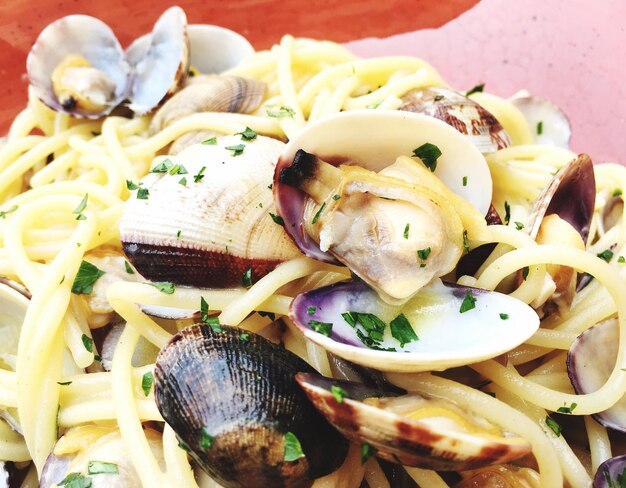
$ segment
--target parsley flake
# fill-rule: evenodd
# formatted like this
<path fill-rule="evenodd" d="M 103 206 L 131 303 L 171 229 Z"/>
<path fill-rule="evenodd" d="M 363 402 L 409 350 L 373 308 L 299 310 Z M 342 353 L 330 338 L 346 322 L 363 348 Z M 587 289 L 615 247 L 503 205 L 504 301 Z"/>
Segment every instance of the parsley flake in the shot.
<path fill-rule="evenodd" d="M 355 327 L 357 322 L 356 314 L 353 312 L 345 312 L 340 315 L 344 318 L 344 319 L 350 326 Z"/>
<path fill-rule="evenodd" d="M 159 164 L 150 170 L 150 173 L 167 173 L 173 166 L 173 164 L 169 158 L 165 158 L 167 159 L 162 160 Z"/>
<path fill-rule="evenodd" d="M 514 223 L 516 227 L 517 230 L 522 230 L 524 228 L 524 224 L 522 222 L 516 221 Z"/>
<path fill-rule="evenodd" d="M 468 235 L 467 230 L 464 230 L 463 233 L 463 247 L 465 252 L 468 253 L 470 252 L 470 248 L 468 239 Z"/>
<path fill-rule="evenodd" d="M 522 277 L 525 282 L 527 278 L 529 273 L 529 267 L 527 266 L 522 269 Z"/>
<path fill-rule="evenodd" d="M 536 131 L 537 135 L 542 135 L 543 131 L 543 121 L 538 121 L 536 125 Z"/>
<path fill-rule="evenodd" d="M 309 327 L 316 332 L 326 336 L 330 337 L 332 330 L 333 324 L 328 322 L 322 322 L 315 320 L 310 320 L 308 323 Z"/>
<path fill-rule="evenodd" d="M 284 221 L 283 217 L 277 214 L 272 214 L 274 213 L 269 212 L 269 214 L 273 221 L 275 223 L 278 225 L 284 226 Z"/>
<path fill-rule="evenodd" d="M 288 462 L 296 461 L 301 458 L 306 457 L 302 449 L 300 442 L 296 436 L 291 432 L 287 432 L 284 437 L 285 443 L 285 447 L 284 460 Z"/>
<path fill-rule="evenodd" d="M 98 461 L 91 461 L 91 459 L 88 463 L 88 475 L 103 474 L 118 474 L 118 465 L 114 463 Z"/>
<path fill-rule="evenodd" d="M 401 347 L 404 347 L 407 343 L 419 340 L 419 339 L 413 328 L 408 320 L 405 315 L 402 313 L 390 322 L 391 335 L 400 342 Z"/>
<path fill-rule="evenodd" d="M 408 240 L 410 228 L 410 223 L 407 223 L 405 226 L 403 233 L 403 237 Z"/>
<path fill-rule="evenodd" d="M 246 342 L 250 340 L 250 334 L 244 332 L 239 334 L 239 337 L 241 340 Z"/>
<path fill-rule="evenodd" d="M 239 145 L 225 147 L 226 150 L 232 151 L 232 156 L 237 156 L 242 154 L 245 148 L 245 144 L 237 144 Z"/>
<path fill-rule="evenodd" d="M 148 396 L 150 391 L 152 387 L 154 377 L 152 371 L 147 371 L 142 377 L 141 387 L 143 392 L 144 392 L 145 396 Z"/>
<path fill-rule="evenodd" d="M 444 96 L 442 95 L 436 95 L 433 100 L 436 101 L 434 102 L 440 101 L 444 99 Z"/>
<path fill-rule="evenodd" d="M 307 309 L 307 315 L 314 315 L 317 309 L 317 307 L 315 306 L 309 306 Z"/>
<path fill-rule="evenodd" d="M 203 166 L 195 176 L 194 174 L 194 182 L 197 183 L 201 181 L 204 177 L 204 171 L 206 170 L 206 166 Z"/>
<path fill-rule="evenodd" d="M 58 483 L 59 488 L 63 487 L 68 488 L 92 488 L 92 480 L 87 476 L 85 476 L 78 472 L 74 472 L 68 474 L 63 480 Z"/>
<path fill-rule="evenodd" d="M 210 435 L 207 429 L 207 427 L 203 427 L 200 431 L 200 439 L 199 444 L 202 449 L 208 449 L 212 446 L 214 441 L 214 436 Z"/>
<path fill-rule="evenodd" d="M 617 260 L 618 263 L 624 263 L 626 262 L 626 258 L 623 256 L 619 256 Z"/>
<path fill-rule="evenodd" d="M 245 288 L 252 286 L 252 270 L 253 269 L 249 268 L 242 274 L 242 286 Z"/>
<path fill-rule="evenodd" d="M 608 263 L 612 258 L 614 254 L 610 249 L 607 249 L 597 254 L 597 256 Z"/>
<path fill-rule="evenodd" d="M 130 180 L 126 180 L 126 186 L 128 190 L 133 191 L 138 189 L 140 187 L 132 181 Z"/>
<path fill-rule="evenodd" d="M 468 178 L 467 176 L 463 176 L 462 181 L 462 186 L 465 187 L 467 186 Z"/>
<path fill-rule="evenodd" d="M 368 460 L 370 458 L 376 454 L 377 450 L 373 447 L 367 443 L 363 443 L 361 447 L 361 464 L 365 464 Z"/>
<path fill-rule="evenodd" d="M 85 348 L 88 352 L 93 353 L 94 348 L 94 344 L 93 339 L 85 334 L 82 334 L 81 339 L 83 344 Z"/>
<path fill-rule="evenodd" d="M 257 138 L 257 134 L 255 131 L 248 127 L 247 126 L 243 132 L 236 133 L 235 135 L 241 135 L 241 140 L 246 141 L 251 141 Z"/>
<path fill-rule="evenodd" d="M 422 249 L 417 251 L 417 255 L 420 260 L 422 261 L 421 267 L 425 267 L 426 266 L 425 262 L 429 256 L 431 252 L 431 247 L 426 247 L 428 248 Z"/>
<path fill-rule="evenodd" d="M 468 97 L 473 94 L 483 92 L 485 85 L 485 83 L 482 83 L 475 86 L 471 89 L 467 91 L 465 96 Z"/>
<path fill-rule="evenodd" d="M 366 105 L 366 109 L 375 109 L 379 107 L 384 100 L 382 99 L 380 100 L 379 100 L 370 104 Z"/>
<path fill-rule="evenodd" d="M 149 190 L 146 188 L 139 188 L 137 191 L 136 199 L 148 199 L 149 195 Z"/>
<path fill-rule="evenodd" d="M 92 293 L 94 284 L 99 278 L 106 273 L 95 266 L 95 265 L 83 260 L 75 278 L 71 289 L 72 293 L 79 295 L 82 294 L 88 294 Z"/>
<path fill-rule="evenodd" d="M 500 313 L 499 316 L 501 320 L 507 320 L 509 319 L 509 315 L 505 313 Z"/>
<path fill-rule="evenodd" d="M 210 138 L 205 140 L 200 144 L 207 145 L 217 145 L 217 141 L 216 137 L 212 137 Z"/>
<path fill-rule="evenodd" d="M 286 117 L 294 117 L 295 111 L 291 108 L 287 106 L 281 106 L 280 108 L 274 109 L 266 108 L 266 112 L 269 117 L 279 118 Z"/>
<path fill-rule="evenodd" d="M 316 224 L 318 221 L 326 205 L 326 202 L 323 202 L 321 206 L 314 216 L 312 220 L 312 224 Z"/>
<path fill-rule="evenodd" d="M 73 383 L 71 382 L 73 381 L 68 381 L 64 382 L 58 382 L 56 383 L 62 386 L 67 386 Z"/>
<path fill-rule="evenodd" d="M 460 313 L 464 313 L 475 308 L 476 300 L 476 299 L 473 295 L 471 290 L 467 290 L 466 294 L 463 300 L 459 311 Z"/>
<path fill-rule="evenodd" d="M 332 197 L 334 201 L 336 201 L 340 199 L 342 197 L 338 194 L 334 194 L 336 195 L 332 195 L 334 196 Z"/>
<path fill-rule="evenodd" d="M 135 274 L 134 270 L 128 262 L 129 261 L 125 261 L 125 269 L 126 273 L 131 274 Z"/>
<path fill-rule="evenodd" d="M 12 213 L 16 211 L 18 209 L 18 205 L 14 205 L 8 209 L 4 211 L 0 211 L 0 219 L 5 219 L 7 215 Z"/>
<path fill-rule="evenodd" d="M 413 156 L 418 158 L 422 160 L 423 164 L 432 172 L 436 171 L 437 164 L 437 160 L 442 154 L 441 150 L 435 145 L 428 142 L 413 150 Z"/>
<path fill-rule="evenodd" d="M 562 431 L 562 427 L 553 419 L 548 415 L 545 419 L 546 424 L 552 431 L 557 437 L 560 437 Z"/>
<path fill-rule="evenodd" d="M 570 414 L 574 411 L 577 406 L 577 403 L 573 402 L 570 406 L 568 406 L 564 404 L 564 406 L 558 408 L 557 411 L 559 413 L 566 414 Z"/>
<path fill-rule="evenodd" d="M 622 191 L 620 188 L 616 188 L 613 192 L 612 195 L 613 197 L 617 197 L 622 195 L 623 192 Z"/>
<path fill-rule="evenodd" d="M 336 385 L 332 385 L 331 388 L 331 392 L 336 401 L 340 404 L 343 403 L 344 398 L 349 398 L 348 392 L 344 389 L 341 387 Z"/>
<path fill-rule="evenodd" d="M 85 195 L 79 204 L 74 210 L 73 213 L 76 214 L 81 214 L 85 209 L 87 205 L 88 201 L 88 194 L 85 194 Z"/>
<path fill-rule="evenodd" d="M 511 215 L 511 209 L 509 204 L 506 200 L 504 203 L 505 213 L 505 217 L 504 222 L 507 226 L 509 224 Z"/>
<path fill-rule="evenodd" d="M 178 182 L 180 185 L 185 186 L 187 185 L 187 181 L 186 177 L 182 177 Z"/>
<path fill-rule="evenodd" d="M 146 284 L 152 286 L 162 293 L 169 295 L 173 294 L 175 291 L 175 286 L 173 283 L 165 282 L 147 282 Z"/>

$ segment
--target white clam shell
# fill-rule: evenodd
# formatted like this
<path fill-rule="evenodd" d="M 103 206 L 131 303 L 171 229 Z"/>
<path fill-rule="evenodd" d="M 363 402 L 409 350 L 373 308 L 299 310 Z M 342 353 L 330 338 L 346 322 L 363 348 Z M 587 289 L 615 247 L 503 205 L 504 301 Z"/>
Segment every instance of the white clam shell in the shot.
<path fill-rule="evenodd" d="M 547 100 L 530 96 L 519 96 L 511 99 L 511 102 L 522 112 L 528 123 L 531 131 L 537 144 L 542 144 L 551 145 L 568 149 L 569 147 L 572 129 L 569 121 L 566 115 L 558 106 Z"/>

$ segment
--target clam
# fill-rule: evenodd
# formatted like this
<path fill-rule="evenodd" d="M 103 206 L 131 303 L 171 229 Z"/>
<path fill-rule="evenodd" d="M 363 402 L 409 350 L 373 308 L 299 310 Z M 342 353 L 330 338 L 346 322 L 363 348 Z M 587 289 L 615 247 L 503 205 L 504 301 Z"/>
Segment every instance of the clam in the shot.
<path fill-rule="evenodd" d="M 401 97 L 403 102 L 399 110 L 425 114 L 439 119 L 447 123 L 466 136 L 483 154 L 492 153 L 511 145 L 511 141 L 509 136 L 495 117 L 478 103 L 459 93 L 446 88 L 438 87 L 430 87 L 412 90 Z"/>
<path fill-rule="evenodd" d="M 376 292 L 360 281 L 340 283 L 299 294 L 292 303 L 289 315 L 306 337 L 338 356 L 358 364 L 385 371 L 410 372 L 443 370 L 491 358 L 508 351 L 525 341 L 539 328 L 539 318 L 532 308 L 513 297 L 480 289 L 444 284 L 439 280 L 435 280 L 423 288 L 407 302 L 401 305 L 391 305 L 382 300 Z"/>
<path fill-rule="evenodd" d="M 455 488 L 475 488 L 479 487 L 508 488 L 529 488 L 540 487 L 540 483 L 539 474 L 531 468 L 504 464 L 506 465 L 495 465 L 476 470 L 467 471 L 462 473 L 463 481 L 456 485 Z"/>
<path fill-rule="evenodd" d="M 193 459 L 213 478 L 224 487 L 289 487 L 329 473 L 339 467 L 347 453 L 347 441 L 316 411 L 296 384 L 294 376 L 298 371 L 311 372 L 315 371 L 300 358 L 263 338 L 231 327 L 221 326 L 218 331 L 206 326 L 194 325 L 178 333 L 160 353 L 155 368 L 155 399 L 162 416 L 176 433 L 182 445 L 187 447 Z"/>
<path fill-rule="evenodd" d="M 358 383 L 336 380 L 309 373 L 297 373 L 296 379 L 316 408 L 343 434 L 352 441 L 368 447 L 363 452 L 370 452 L 385 460 L 402 464 L 441 471 L 455 471 L 480 468 L 489 465 L 509 462 L 525 456 L 531 452 L 531 447 L 527 440 L 505 433 L 465 406 L 461 407 L 444 398 L 430 398 L 414 392 L 399 396 L 368 388 Z"/>
<path fill-rule="evenodd" d="M 531 96 L 515 96 L 510 100 L 522 113 L 526 119 L 534 136 L 535 143 L 540 144 L 552 145 L 565 148 L 569 147 L 571 136 L 571 127 L 567 117 L 558 106 L 547 100 Z"/>
<path fill-rule="evenodd" d="M 214 144 L 197 144 L 189 147 L 177 155 L 159 159 L 134 196 L 127 202 L 120 223 L 120 233 L 124 252 L 140 274 L 151 281 L 164 281 L 191 286 L 214 287 L 241 286 L 243 273 L 250 273 L 253 282 L 275 268 L 278 264 L 299 255 L 277 218 L 270 189 L 274 166 L 284 145 L 279 141 L 261 136 L 247 142 L 237 135 L 217 137 Z"/>
<path fill-rule="evenodd" d="M 592 393 L 605 384 L 614 368 L 617 356 L 619 341 L 619 327 L 617 319 L 609 319 L 595 325 L 579 335 L 570 348 L 567 357 L 567 369 L 570 380 L 575 390 L 579 394 Z M 595 419 L 604 426 L 611 429 L 626 432 L 626 397 L 623 397 L 609 409 L 594 415 Z"/>
<path fill-rule="evenodd" d="M 27 72 L 30 84 L 36 96 L 44 103 L 54 110 L 64 112 L 76 117 L 98 118 L 111 112 L 127 95 L 127 79 L 129 72 L 129 67 L 125 60 L 121 46 L 111 29 L 98 19 L 84 15 L 70 15 L 53 22 L 43 30 L 32 47 L 27 60 Z"/>
<path fill-rule="evenodd" d="M 132 68 L 132 73 L 129 84 L 130 109 L 140 115 L 149 112 L 160 103 L 177 91 L 187 76 L 189 64 L 189 42 L 187 32 L 187 22 L 185 12 L 179 7 L 171 7 L 162 14 L 155 24 L 151 34 L 147 51 L 142 44 L 132 44 L 126 52 L 126 58 Z"/>
<path fill-rule="evenodd" d="M 48 488 L 59 485 L 65 480 L 77 480 L 72 484 L 66 484 L 62 486 L 101 488 L 142 488 L 141 480 L 131 460 L 130 455 L 119 431 L 113 427 L 87 425 L 71 428 L 57 441 L 54 450 L 47 459 L 41 474 L 40 488 Z M 144 432 L 150 447 L 162 468 L 165 464 L 162 443 L 161 434 L 149 428 L 144 428 Z"/>
<path fill-rule="evenodd" d="M 463 251 L 464 226 L 485 226 L 484 216 L 490 207 L 491 193 L 491 178 L 484 158 L 466 138 L 446 124 L 431 117 L 406 112 L 366 110 L 343 112 L 309 125 L 287 145 L 276 168 L 274 187 L 276 206 L 285 223 L 285 229 L 304 253 L 320 260 L 342 262 L 390 302 L 406 300 L 434 277 L 442 276 L 454 268 Z"/>
<path fill-rule="evenodd" d="M 5 368 L 15 370 L 18 345 L 21 328 L 23 322 L 29 305 L 30 298 L 25 295 L 25 290 L 18 284 L 9 280 L 4 279 L 0 283 L 0 337 L 2 337 L 2 341 L 0 341 L 0 364 Z"/>
<path fill-rule="evenodd" d="M 567 244 L 572 247 L 584 250 L 593 216 L 596 195 L 593 163 L 587 154 L 581 154 L 562 168 L 542 192 L 531 209 L 529 220 L 526 226 L 529 235 L 541 244 Z M 577 273 L 573 268 L 557 265 L 547 265 L 547 270 L 553 281 L 554 292 L 546 303 L 542 305 L 542 312 L 557 312 L 570 308 L 576 289 Z"/>
<path fill-rule="evenodd" d="M 592 488 L 618 488 L 622 486 L 626 483 L 626 455 L 619 455 L 611 458 L 603 462 L 598 468 L 594 477 Z"/>

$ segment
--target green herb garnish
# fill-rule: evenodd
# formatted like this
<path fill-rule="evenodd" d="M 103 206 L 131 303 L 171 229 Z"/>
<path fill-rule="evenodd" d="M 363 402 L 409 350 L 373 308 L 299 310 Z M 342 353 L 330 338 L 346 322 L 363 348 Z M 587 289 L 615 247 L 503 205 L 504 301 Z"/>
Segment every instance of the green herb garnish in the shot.
<path fill-rule="evenodd" d="M 468 235 L 467 230 L 464 230 L 463 233 L 463 247 L 465 252 L 468 253 L 470 252 L 470 248 L 468 239 Z"/>
<path fill-rule="evenodd" d="M 612 195 L 613 197 L 617 197 L 622 195 L 623 192 L 622 191 L 620 188 L 616 188 L 613 192 Z"/>
<path fill-rule="evenodd" d="M 114 463 L 98 461 L 88 461 L 88 475 L 103 474 L 118 474 L 118 465 Z"/>
<path fill-rule="evenodd" d="M 71 382 L 73 381 L 68 381 L 64 382 L 58 382 L 56 383 L 62 386 L 67 386 L 73 383 Z"/>
<path fill-rule="evenodd" d="M 236 133 L 235 135 L 241 135 L 241 140 L 246 141 L 251 141 L 257 138 L 257 134 L 255 131 L 248 127 L 247 126 L 243 132 Z"/>
<path fill-rule="evenodd" d="M 307 309 L 307 315 L 314 315 L 316 311 L 317 307 L 315 306 L 309 306 Z"/>
<path fill-rule="evenodd" d="M 269 212 L 270 217 L 271 217 L 274 222 L 275 223 L 279 225 L 284 226 L 284 220 L 282 216 Z"/>
<path fill-rule="evenodd" d="M 357 322 L 356 314 L 353 312 L 345 312 L 340 315 L 344 318 L 344 319 L 350 326 L 355 327 Z"/>
<path fill-rule="evenodd" d="M 315 320 L 309 320 L 308 324 L 311 329 L 323 335 L 330 337 L 332 330 L 333 324 L 328 322 L 323 322 Z"/>
<path fill-rule="evenodd" d="M 138 189 L 139 187 L 139 186 L 130 180 L 126 180 L 126 185 L 128 190 L 133 191 Z"/>
<path fill-rule="evenodd" d="M 150 170 L 150 173 L 166 173 L 174 166 L 172 162 L 169 158 L 165 158 L 167 159 L 162 160 L 159 164 Z"/>
<path fill-rule="evenodd" d="M 422 261 L 421 266 L 421 267 L 425 267 L 426 266 L 425 262 L 429 256 L 431 252 L 431 247 L 426 247 L 428 248 L 422 249 L 417 251 L 417 255 L 420 260 Z"/>
<path fill-rule="evenodd" d="M 162 293 L 169 295 L 173 294 L 175 291 L 175 286 L 173 283 L 165 282 L 146 282 L 146 285 L 147 284 L 154 287 Z"/>
<path fill-rule="evenodd" d="M 4 211 L 0 211 L 0 219 L 5 219 L 6 216 L 14 212 L 18 209 L 18 205 L 14 205 L 8 209 Z"/>
<path fill-rule="evenodd" d="M 82 334 L 81 339 L 83 344 L 85 348 L 88 352 L 93 353 L 94 348 L 94 344 L 93 339 L 85 334 Z"/>
<path fill-rule="evenodd" d="M 420 158 L 425 166 L 432 172 L 436 171 L 437 164 L 437 160 L 442 154 L 441 150 L 435 145 L 428 142 L 413 150 L 413 156 Z"/>
<path fill-rule="evenodd" d="M 536 125 L 536 131 L 537 135 L 542 135 L 543 131 L 543 121 L 538 121 Z"/>
<path fill-rule="evenodd" d="M 597 256 L 608 263 L 612 258 L 614 254 L 610 249 L 607 249 L 597 254 Z"/>
<path fill-rule="evenodd" d="M 151 371 L 147 371 L 142 377 L 141 387 L 146 397 L 147 396 L 148 396 L 150 391 L 152 387 L 154 377 L 153 376 L 153 372 Z"/>
<path fill-rule="evenodd" d="M 483 92 L 485 85 L 485 83 L 482 83 L 475 86 L 471 89 L 466 92 L 466 96 L 468 97 L 473 94 Z"/>
<path fill-rule="evenodd" d="M 505 213 L 505 217 L 504 222 L 507 226 L 509 224 L 511 215 L 511 209 L 509 204 L 506 200 L 504 203 Z"/>
<path fill-rule="evenodd" d="M 82 294 L 88 294 L 92 293 L 94 284 L 99 278 L 106 273 L 95 266 L 95 265 L 83 260 L 75 278 L 71 289 L 72 293 L 79 295 Z"/>
<path fill-rule="evenodd" d="M 207 429 L 207 427 L 203 427 L 200 431 L 200 439 L 199 444 L 202 449 L 208 449 L 212 446 L 214 439 L 214 437 L 210 435 Z"/>
<path fill-rule="evenodd" d="M 291 108 L 287 106 L 282 106 L 277 109 L 266 108 L 266 112 L 269 117 L 279 118 L 286 117 L 294 117 L 295 111 Z"/>
<path fill-rule="evenodd" d="M 476 300 L 476 299 L 473 295 L 471 290 L 467 290 L 466 294 L 464 298 L 460 307 L 460 313 L 464 313 L 475 308 Z"/>
<path fill-rule="evenodd" d="M 301 445 L 297 437 L 291 432 L 287 432 L 284 437 L 285 441 L 285 447 L 284 460 L 288 462 L 295 461 L 306 456 L 303 452 Z"/>
<path fill-rule="evenodd" d="M 58 483 L 58 487 L 71 488 L 92 488 L 92 480 L 87 476 L 85 476 L 78 472 L 74 472 L 68 474 L 63 480 Z"/>
<path fill-rule="evenodd" d="M 557 411 L 559 413 L 566 414 L 570 414 L 574 411 L 577 406 L 577 403 L 573 402 L 570 406 L 566 406 L 566 405 L 563 406 L 558 408 Z"/>
<path fill-rule="evenodd" d="M 552 431 L 557 437 L 560 437 L 562 431 L 562 427 L 553 419 L 548 415 L 545 419 L 545 423 Z"/>
<path fill-rule="evenodd" d="M 467 176 L 463 176 L 462 181 L 462 186 L 465 187 L 467 186 L 468 178 Z"/>
<path fill-rule="evenodd" d="M 216 137 L 212 137 L 210 138 L 205 140 L 200 144 L 209 145 L 215 145 L 217 144 L 217 140 Z"/>
<path fill-rule="evenodd" d="M 129 261 L 125 261 L 125 269 L 126 273 L 131 274 L 135 274 L 134 270 L 128 262 Z"/>
<path fill-rule="evenodd" d="M 365 464 L 368 460 L 370 458 L 376 454 L 377 450 L 373 447 L 367 443 L 363 443 L 361 447 L 361 464 Z"/>
<path fill-rule="evenodd" d="M 312 224 L 316 224 L 318 221 L 322 212 L 324 209 L 326 205 L 326 202 L 323 202 L 321 206 L 314 216 L 312 220 Z"/>
<path fill-rule="evenodd" d="M 204 171 L 206 170 L 206 166 L 203 166 L 195 176 L 194 174 L 194 182 L 197 183 L 201 181 L 204 177 Z"/>
<path fill-rule="evenodd" d="M 245 144 L 237 144 L 239 145 L 225 147 L 226 150 L 232 151 L 232 156 L 237 156 L 242 154 L 245 148 Z"/>
<path fill-rule="evenodd" d="M 332 198 L 336 201 L 340 199 L 342 197 L 338 194 L 334 194 Z"/>
<path fill-rule="evenodd" d="M 249 268 L 242 274 L 242 286 L 245 288 L 252 286 L 252 270 L 253 269 Z"/>
<path fill-rule="evenodd" d="M 149 195 L 149 190 L 146 188 L 139 188 L 137 191 L 136 199 L 148 199 Z"/>
<path fill-rule="evenodd" d="M 405 226 L 403 233 L 403 237 L 408 240 L 410 228 L 410 224 L 408 222 Z"/>
<path fill-rule="evenodd" d="M 404 314 L 400 314 L 394 319 L 390 323 L 391 334 L 394 338 L 400 342 L 401 347 L 410 342 L 417 341 L 419 339 L 413 328 L 408 320 Z"/>
<path fill-rule="evenodd" d="M 340 404 L 343 403 L 344 398 L 349 398 L 349 396 L 346 390 L 341 387 L 336 385 L 332 385 L 331 388 L 331 392 L 336 401 Z"/>
<path fill-rule="evenodd" d="M 500 313 L 499 315 L 501 320 L 507 320 L 509 319 L 509 315 L 505 313 Z"/>
<path fill-rule="evenodd" d="M 527 278 L 529 273 L 529 267 L 527 266 L 522 269 L 522 277 L 525 282 Z"/>

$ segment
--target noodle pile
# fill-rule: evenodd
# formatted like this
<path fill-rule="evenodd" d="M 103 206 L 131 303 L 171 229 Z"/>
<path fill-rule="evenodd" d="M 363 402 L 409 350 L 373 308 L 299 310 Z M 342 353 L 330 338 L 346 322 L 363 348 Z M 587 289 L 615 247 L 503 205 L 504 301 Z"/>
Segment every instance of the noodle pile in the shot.
<path fill-rule="evenodd" d="M 131 358 L 140 339 L 161 349 L 174 333 L 143 313 L 139 305 L 156 305 L 197 310 L 202 297 L 221 313 L 219 322 L 272 336 L 280 332 L 279 324 L 252 312 L 259 310 L 285 316 L 296 289 L 284 286 L 303 278 L 307 289 L 346 279 L 347 270 L 302 257 L 285 263 L 248 289 L 209 290 L 178 287 L 170 295 L 144 283 L 117 281 L 108 288 L 107 297 L 114 310 L 126 321 L 108 373 L 101 368 L 92 338 L 93 321 L 84 295 L 72 294 L 72 285 L 84 257 L 103 250 L 121 252 L 118 224 L 124 203 L 131 195 L 125 182 L 141 180 L 156 155 L 165 154 L 170 143 L 187 132 L 203 129 L 231 135 L 249 127 L 260 134 L 289 139 L 310 122 L 339 111 L 368 108 L 379 110 L 398 108 L 401 95 L 414 88 L 447 85 L 426 62 L 406 56 L 359 60 L 337 44 L 285 37 L 278 46 L 252 56 L 229 73 L 266 82 L 268 97 L 255 114 L 195 113 L 152 135 L 148 135 L 149 116 L 132 119 L 110 116 L 98 121 L 75 120 L 49 109 L 33 97 L 13 123 L 0 154 L 0 275 L 22 283 L 33 295 L 19 335 L 19 347 L 13 364 L 3 356 L 0 372 L 0 408 L 19 416 L 23 437 L 0 420 L 0 458 L 24 466 L 33 461 L 23 486 L 32 488 L 58 438 L 68 428 L 93 423 L 118 426 L 126 448 L 144 486 L 198 487 L 187 456 L 167 425 L 163 432 L 164 464 L 157 461 L 142 427 L 148 420 L 163 424 L 152 393 L 144 394 L 141 381 L 153 366 L 132 367 Z M 626 188 L 626 168 L 613 164 L 596 165 L 597 198 L 587 251 L 556 245 L 538 245 L 512 222 L 527 219 L 531 205 L 555 172 L 576 156 L 568 150 L 531 144 L 534 135 L 520 112 L 508 101 L 483 92 L 470 96 L 495 115 L 511 137 L 514 145 L 487 157 L 494 181 L 494 206 L 503 216 L 505 203 L 513 212 L 508 225 L 489 226 L 481 240 L 470 242 L 472 248 L 490 242 L 498 245 L 474 277 L 462 277 L 461 283 L 493 290 L 508 276 L 528 266 L 529 276 L 512 294 L 528 304 L 541 295 L 547 264 L 567 265 L 595 278 L 575 296 L 571 309 L 559 316 L 549 316 L 534 336 L 510 353 L 507 367 L 494 360 L 468 365 L 491 383 L 481 390 L 432 374 L 389 374 L 389 381 L 401 387 L 439 396 L 443 390 L 503 429 L 526 438 L 531 443 L 539 474 L 531 482 L 538 486 L 588 487 L 599 464 L 614 454 L 605 428 L 588 416 L 612 406 L 626 392 L 626 334 L 621 334 L 617 361 L 611 377 L 598 392 L 575 396 L 567 374 L 565 360 L 570 345 L 579 334 L 600 321 L 617 315 L 622 331 L 626 330 L 626 283 L 618 258 L 625 243 L 626 227 L 623 214 L 612 228 L 604 229 L 602 210 L 615 191 Z M 372 486 L 390 486 L 374 457 L 362 467 L 358 450 L 353 445 L 343 466 L 336 472 L 314 482 L 313 487 L 359 486 L 364 478 Z M 562 435 L 557 436 L 546 423 L 547 414 L 575 402 L 574 415 L 583 415 L 591 456 L 591 472 Z M 333 375 L 325 350 L 305 340 L 289 321 L 281 336 L 285 347 L 303 357 L 323 375 Z M 437 472 L 407 467 L 407 472 L 422 487 L 448 486 Z M 612 247 L 615 256 L 609 263 L 595 255 Z M 280 107 L 292 109 L 292 116 L 270 116 Z M 206 479 L 201 486 L 217 486 Z M 77 212 L 87 194 L 84 210 Z"/>

